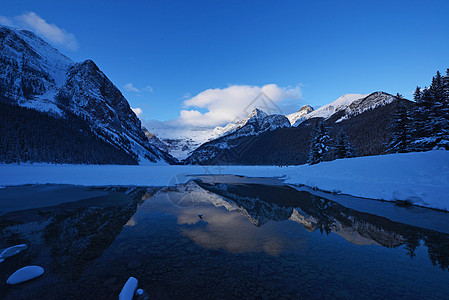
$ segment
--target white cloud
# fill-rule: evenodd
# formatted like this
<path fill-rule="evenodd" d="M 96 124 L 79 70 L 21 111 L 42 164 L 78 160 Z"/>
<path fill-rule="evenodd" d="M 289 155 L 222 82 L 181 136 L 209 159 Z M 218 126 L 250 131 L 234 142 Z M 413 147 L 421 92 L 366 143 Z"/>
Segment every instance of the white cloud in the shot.
<path fill-rule="evenodd" d="M 3 25 L 13 27 L 15 26 L 14 22 L 13 22 L 8 18 L 4 16 L 0 15 L 0 24 Z"/>
<path fill-rule="evenodd" d="M 147 86 L 143 88 L 138 88 L 132 83 L 128 83 L 123 86 L 125 90 L 129 92 L 142 93 L 146 92 L 147 93 L 153 93 L 153 89 L 151 86 Z"/>
<path fill-rule="evenodd" d="M 153 93 L 153 88 L 151 86 L 147 86 L 141 90 L 151 93 Z"/>
<path fill-rule="evenodd" d="M 132 83 L 128 83 L 124 85 L 124 88 L 126 91 L 139 93 L 140 91 L 139 89 L 135 87 Z"/>
<path fill-rule="evenodd" d="M 193 97 L 187 93 L 188 97 L 184 102 L 184 109 L 181 110 L 178 118 L 166 121 L 160 121 L 152 119 L 143 119 L 144 127 L 156 134 L 161 138 L 186 138 L 201 144 L 213 137 L 213 129 L 218 126 L 223 126 L 236 121 L 244 117 L 257 107 L 270 114 L 278 113 L 283 114 L 291 113 L 298 110 L 302 105 L 300 102 L 301 96 L 299 85 L 295 87 L 280 87 L 275 84 L 270 84 L 262 86 L 234 85 L 221 89 L 209 89 L 202 92 Z"/>
<path fill-rule="evenodd" d="M 141 108 L 131 108 L 134 113 L 135 113 L 137 117 L 140 117 L 141 116 L 143 112 Z"/>
<path fill-rule="evenodd" d="M 64 48 L 68 50 L 75 51 L 79 49 L 79 45 L 74 35 L 61 28 L 54 24 L 51 24 L 34 12 L 29 12 L 24 14 L 11 18 L 0 16 L 0 23 L 7 26 L 18 27 L 31 30 L 38 35 L 42 37 L 48 41 L 53 44 Z"/>
<path fill-rule="evenodd" d="M 276 113 L 281 114 L 288 113 L 284 111 L 285 105 L 288 101 L 301 99 L 301 92 L 299 86 L 293 88 L 289 87 L 286 88 L 280 87 L 275 84 L 269 84 L 262 86 L 235 85 L 222 89 L 208 89 L 191 98 L 184 101 L 185 109 L 181 110 L 178 122 L 182 125 L 209 127 L 220 126 L 244 117 L 255 108 L 259 108 L 270 114 Z M 204 113 L 199 110 L 206 110 Z"/>

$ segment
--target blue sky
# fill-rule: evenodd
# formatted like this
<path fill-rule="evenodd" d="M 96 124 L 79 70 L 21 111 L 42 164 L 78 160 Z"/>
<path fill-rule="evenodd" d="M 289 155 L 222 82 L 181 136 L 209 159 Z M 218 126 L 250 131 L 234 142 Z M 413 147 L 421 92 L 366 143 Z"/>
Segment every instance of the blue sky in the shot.
<path fill-rule="evenodd" d="M 345 93 L 368 93 L 380 90 L 410 97 L 416 85 L 427 86 L 437 69 L 443 72 L 449 67 L 449 46 L 448 29 L 449 1 L 209 1 L 9 1 L 1 6 L 0 16 L 10 20 L 31 12 L 70 35 L 75 45 L 55 45 L 64 53 L 76 61 L 92 59 L 122 91 L 133 107 L 141 108 L 143 120 L 154 119 L 162 121 L 179 118 L 180 111 L 190 111 L 189 117 L 206 121 L 205 114 L 216 108 L 215 116 L 226 104 L 226 97 L 233 96 L 225 89 L 234 86 L 260 87 L 274 83 L 285 113 L 290 113 L 305 104 L 319 106 L 329 103 Z M 207 89 L 213 99 L 202 105 L 197 103 Z M 226 121 L 213 119 L 215 123 Z"/>

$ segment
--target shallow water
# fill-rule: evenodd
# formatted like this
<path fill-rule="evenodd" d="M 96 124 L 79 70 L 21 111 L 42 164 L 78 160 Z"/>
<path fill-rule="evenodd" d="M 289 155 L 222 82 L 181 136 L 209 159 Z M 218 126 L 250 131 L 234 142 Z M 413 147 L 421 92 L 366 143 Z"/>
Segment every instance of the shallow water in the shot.
<path fill-rule="evenodd" d="M 30 247 L 16 256 L 10 257 L 0 264 L 0 299 L 115 299 L 129 276 L 134 276 L 151 299 L 281 299 L 286 298 L 324 299 L 399 299 L 447 299 L 449 282 L 449 214 L 420 208 L 401 208 L 392 204 L 323 194 L 317 195 L 285 186 L 272 186 L 249 183 L 220 183 L 210 181 L 192 181 L 175 187 L 161 188 L 91 188 L 67 186 L 31 186 L 0 189 L 0 249 L 26 242 Z M 41 265 L 46 271 L 43 276 L 32 281 L 15 286 L 5 286 L 6 279 L 17 269 L 26 265 Z M 27 210 L 19 210 L 22 200 Z M 66 192 L 68 201 L 61 200 Z"/>

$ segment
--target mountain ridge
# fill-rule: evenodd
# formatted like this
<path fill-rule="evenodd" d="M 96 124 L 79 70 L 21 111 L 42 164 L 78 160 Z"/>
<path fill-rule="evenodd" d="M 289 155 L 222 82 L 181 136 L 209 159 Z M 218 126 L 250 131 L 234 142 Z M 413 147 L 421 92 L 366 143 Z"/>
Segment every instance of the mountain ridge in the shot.
<path fill-rule="evenodd" d="M 51 114 L 63 119 L 70 114 L 75 114 L 84 120 L 92 129 L 93 134 L 105 142 L 135 158 L 142 164 L 165 163 L 176 163 L 175 159 L 165 152 L 150 144 L 141 128 L 141 122 L 137 117 L 120 91 L 98 67 L 92 60 L 86 60 L 82 62 L 74 62 L 31 31 L 0 26 L 0 95 L 3 101 Z"/>
<path fill-rule="evenodd" d="M 327 125 L 333 128 L 338 128 L 347 126 L 347 121 L 360 115 L 370 116 L 369 112 L 384 108 L 400 99 L 385 92 L 375 92 L 367 95 L 355 94 L 348 94 L 321 108 L 306 114 L 295 122 L 295 126 L 291 126 L 291 129 L 299 127 L 302 138 L 298 142 L 298 149 L 301 149 L 298 157 L 294 159 L 290 156 L 298 150 L 284 153 L 288 147 L 265 153 L 268 157 L 256 159 L 253 155 L 260 152 L 265 148 L 272 148 L 276 144 L 282 144 L 288 142 L 278 138 L 284 139 L 283 132 L 289 129 L 288 127 L 277 130 L 262 132 L 258 135 L 251 137 L 243 135 L 238 135 L 238 131 L 205 143 L 195 150 L 183 163 L 188 164 L 256 164 L 259 160 L 265 164 L 296 164 L 306 163 L 308 154 L 308 146 L 313 129 L 313 124 L 322 120 L 326 121 Z M 386 143 L 386 135 L 393 108 L 379 117 L 381 130 L 377 132 L 372 132 L 377 125 L 365 125 L 362 120 L 357 122 L 368 128 L 360 128 L 361 125 L 357 125 L 357 135 L 350 134 L 351 138 L 365 141 L 365 137 L 357 137 L 362 131 L 364 135 L 374 136 L 372 138 L 382 140 L 381 144 Z M 381 154 L 384 149 L 376 143 L 375 150 L 366 150 L 367 146 L 356 143 L 358 147 L 365 150 L 360 151 L 360 155 L 368 155 Z M 267 144 L 256 143 L 258 136 L 271 137 Z M 252 156 L 251 163 L 246 161 Z M 374 122 L 371 117 L 369 122 Z M 280 157 L 285 155 L 285 159 Z M 347 130 L 356 130 L 350 128 Z"/>

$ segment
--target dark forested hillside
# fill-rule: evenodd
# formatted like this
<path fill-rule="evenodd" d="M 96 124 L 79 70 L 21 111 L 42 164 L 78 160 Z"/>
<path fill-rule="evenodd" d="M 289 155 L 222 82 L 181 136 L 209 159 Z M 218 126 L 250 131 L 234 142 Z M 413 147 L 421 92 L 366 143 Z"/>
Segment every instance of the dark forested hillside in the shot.
<path fill-rule="evenodd" d="M 254 136 L 238 138 L 230 142 L 230 149 L 220 149 L 219 154 L 212 159 L 199 162 L 190 157 L 185 162 L 191 164 L 234 164 L 257 165 L 294 165 L 307 163 L 309 157 L 310 145 L 316 123 L 322 121 L 321 117 L 308 120 L 297 127 L 284 128 Z M 372 110 L 368 110 L 351 118 L 335 123 L 342 115 L 336 114 L 326 121 L 331 139 L 331 146 L 335 141 L 338 133 L 342 130 L 347 134 L 349 141 L 354 147 L 358 156 L 376 155 L 384 154 L 388 143 L 388 130 L 392 116 L 400 101 L 408 107 L 412 107 L 414 103 L 407 100 L 398 100 L 384 106 L 380 106 Z M 201 151 L 206 155 L 209 151 L 218 151 L 216 147 L 207 142 L 195 151 Z M 328 159 L 334 157 L 331 149 Z M 217 139 L 214 143 L 219 143 L 221 139 Z"/>
<path fill-rule="evenodd" d="M 137 164 L 137 159 L 105 142 L 94 133 L 83 120 L 74 115 L 68 115 L 66 119 L 57 118 L 45 113 L 15 105 L 8 104 L 0 101 L 0 162 L 8 163 L 19 162 L 41 162 L 82 164 Z"/>

